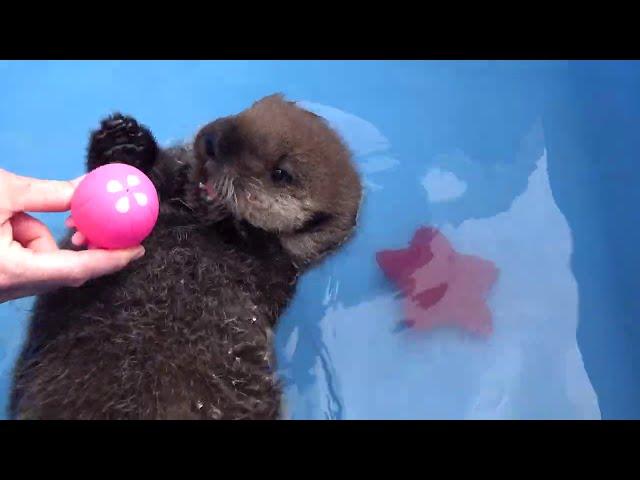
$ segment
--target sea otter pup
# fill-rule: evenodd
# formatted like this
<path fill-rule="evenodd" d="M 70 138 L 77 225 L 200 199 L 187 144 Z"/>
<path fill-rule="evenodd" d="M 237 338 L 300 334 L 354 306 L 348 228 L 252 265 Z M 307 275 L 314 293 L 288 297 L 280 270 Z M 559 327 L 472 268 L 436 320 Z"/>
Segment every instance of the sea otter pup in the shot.
<path fill-rule="evenodd" d="M 324 120 L 277 95 L 266 97 L 239 114 L 217 120 L 201 128 L 192 143 L 161 150 L 149 130 L 132 118 L 118 114 L 108 117 L 91 136 L 87 164 L 89 170 L 110 162 L 126 162 L 146 171 L 158 189 L 161 201 L 160 217 L 152 235 L 144 243 L 147 255 L 121 272 L 89 282 L 78 288 L 64 288 L 37 298 L 26 342 L 16 368 L 9 415 L 19 419 L 276 419 L 279 414 L 281 391 L 274 373 L 273 327 L 294 293 L 299 274 L 347 241 L 355 226 L 361 195 L 361 184 L 346 146 Z"/>

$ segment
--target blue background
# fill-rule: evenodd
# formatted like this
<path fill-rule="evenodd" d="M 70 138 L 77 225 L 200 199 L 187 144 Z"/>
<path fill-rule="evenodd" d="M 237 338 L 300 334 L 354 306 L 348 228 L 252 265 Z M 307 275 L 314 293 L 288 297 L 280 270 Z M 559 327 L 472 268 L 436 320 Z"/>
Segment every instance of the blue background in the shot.
<path fill-rule="evenodd" d="M 373 251 L 404 246 L 419 223 L 431 221 L 459 225 L 468 218 L 490 218 L 503 212 L 526 187 L 535 162 L 519 160 L 539 155 L 542 141 L 546 149 L 548 176 L 555 202 L 570 228 L 572 241 L 570 264 L 579 292 L 577 341 L 603 418 L 640 418 L 640 339 L 638 283 L 640 231 L 638 219 L 640 168 L 636 159 L 640 148 L 640 64 L 636 62 L 283 62 L 244 61 L 220 62 L 0 62 L 0 166 L 19 174 L 64 180 L 81 174 L 88 133 L 104 115 L 116 110 L 131 114 L 149 126 L 162 144 L 191 136 L 199 126 L 219 116 L 236 113 L 263 96 L 280 91 L 292 99 L 335 108 L 364 120 L 383 134 L 382 140 L 369 133 L 349 132 L 350 122 L 343 123 L 345 139 L 353 137 L 356 159 L 365 165 L 380 151 L 398 164 L 371 176 L 384 190 L 362 208 L 362 230 L 353 244 L 303 279 L 299 297 L 279 327 L 277 344 L 283 377 L 298 392 L 288 398 L 292 418 L 357 418 L 358 404 L 377 396 L 402 396 L 402 388 L 375 392 L 376 376 L 390 374 L 376 369 L 358 378 L 359 396 L 344 397 L 331 377 L 339 377 L 343 362 L 334 363 L 321 326 L 327 305 L 354 306 L 390 290 L 371 258 Z M 439 210 L 426 204 L 416 180 L 437 155 L 455 150 L 466 152 L 477 166 L 466 179 L 465 200 Z M 5 408 L 11 366 L 19 349 L 31 299 L 0 305 L 0 412 Z M 409 365 L 391 356 L 387 367 L 415 380 L 414 391 L 420 392 L 419 365 Z M 413 395 L 403 406 L 403 418 L 440 416 L 418 405 Z M 523 138 L 533 124 L 542 128 L 544 139 L 523 153 Z M 42 215 L 58 236 L 63 232 L 62 215 Z M 391 329 L 377 344 L 363 346 L 383 352 L 395 334 Z M 333 280 L 340 279 L 340 289 L 327 304 L 327 287 Z M 385 410 L 383 401 L 375 417 L 398 418 L 398 411 Z M 286 347 L 295 329 L 297 338 L 295 348 Z M 349 359 L 349 348 L 340 346 L 342 358 Z"/>

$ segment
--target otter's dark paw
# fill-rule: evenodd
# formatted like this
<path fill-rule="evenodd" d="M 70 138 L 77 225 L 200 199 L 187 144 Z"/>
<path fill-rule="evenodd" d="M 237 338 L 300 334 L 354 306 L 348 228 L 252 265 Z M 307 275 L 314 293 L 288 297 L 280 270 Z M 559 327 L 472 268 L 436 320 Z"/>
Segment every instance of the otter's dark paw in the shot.
<path fill-rule="evenodd" d="M 109 163 L 125 163 L 133 166 L 146 173 L 151 169 L 158 153 L 158 146 L 151 132 L 144 126 L 140 124 L 132 117 L 116 113 L 103 120 L 99 129 L 92 132 L 88 151 L 87 166 L 88 171 Z"/>

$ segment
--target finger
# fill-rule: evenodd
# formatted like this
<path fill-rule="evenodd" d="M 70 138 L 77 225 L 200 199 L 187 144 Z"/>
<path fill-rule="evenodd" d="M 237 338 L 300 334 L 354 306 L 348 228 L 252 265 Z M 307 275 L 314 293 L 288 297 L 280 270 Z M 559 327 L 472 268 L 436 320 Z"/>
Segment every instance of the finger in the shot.
<path fill-rule="evenodd" d="M 39 220 L 25 213 L 17 213 L 10 220 L 13 232 L 13 239 L 18 242 L 24 247 L 37 252 L 52 252 L 58 250 L 57 244 L 48 228 Z"/>
<path fill-rule="evenodd" d="M 85 245 L 87 239 L 86 239 L 85 235 L 80 232 L 76 232 L 72 235 L 71 240 L 72 244 L 78 247 Z"/>
<path fill-rule="evenodd" d="M 3 172 L 8 175 L 5 187 L 8 193 L 8 199 L 10 203 L 10 207 L 13 212 L 29 211 L 38 212 L 52 212 L 65 211 L 69 209 L 72 196 L 75 189 L 83 177 L 70 181 L 66 181 L 44 180 L 20 176 L 6 172 Z"/>
<path fill-rule="evenodd" d="M 79 247 L 84 246 L 87 242 L 87 238 L 82 232 L 76 231 L 71 238 L 71 242 L 74 246 Z M 72 216 L 68 216 L 64 223 L 69 229 L 75 228 L 75 222 Z"/>
<path fill-rule="evenodd" d="M 78 251 L 64 250 L 48 253 L 34 253 L 28 262 L 29 266 L 28 273 L 32 281 L 37 282 L 53 283 L 72 286 L 78 286 L 88 280 L 119 271 L 132 261 L 144 255 L 144 248 L 141 246 L 124 250 L 105 250 L 99 249 Z"/>

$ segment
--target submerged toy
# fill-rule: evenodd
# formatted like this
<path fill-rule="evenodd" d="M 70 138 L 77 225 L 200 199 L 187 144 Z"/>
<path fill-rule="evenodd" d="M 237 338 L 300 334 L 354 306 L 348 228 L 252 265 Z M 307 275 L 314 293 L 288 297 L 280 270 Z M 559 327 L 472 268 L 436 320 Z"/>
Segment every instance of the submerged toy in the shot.
<path fill-rule="evenodd" d="M 443 326 L 455 326 L 482 336 L 489 335 L 493 330 L 491 312 L 486 303 L 486 299 L 498 275 L 498 269 L 490 262 L 474 256 L 460 254 L 454 250 L 448 240 L 437 229 L 422 227 L 416 233 L 407 249 L 379 251 L 375 259 L 388 278 L 394 282 L 404 295 L 404 311 L 406 325 L 419 329 L 431 329 Z"/>
<path fill-rule="evenodd" d="M 71 203 L 71 215 L 76 229 L 85 236 L 90 248 L 116 249 L 127 248 L 139 245 L 152 231 L 158 218 L 159 206 L 157 191 L 148 177 L 135 167 L 124 164 L 115 163 L 102 166 L 87 174 L 75 191 Z"/>

